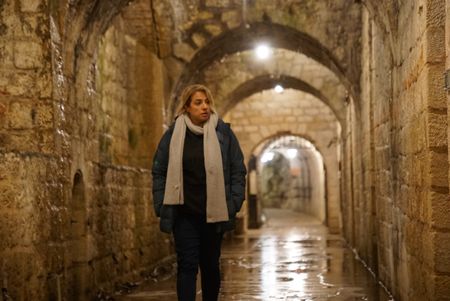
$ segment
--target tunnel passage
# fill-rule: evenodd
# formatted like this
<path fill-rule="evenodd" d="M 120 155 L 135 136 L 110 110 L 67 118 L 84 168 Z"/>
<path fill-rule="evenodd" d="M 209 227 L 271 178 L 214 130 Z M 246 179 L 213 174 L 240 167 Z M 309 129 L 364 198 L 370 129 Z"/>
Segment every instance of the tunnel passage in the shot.
<path fill-rule="evenodd" d="M 330 167 L 331 180 L 328 189 L 332 191 L 329 205 L 331 214 L 327 217 L 327 225 L 337 233 L 341 231 L 339 182 L 338 173 L 338 160 L 336 156 L 340 151 L 340 130 L 346 131 L 346 120 L 349 98 L 358 99 L 358 71 L 354 72 L 359 64 L 350 57 L 339 55 L 340 45 L 353 41 L 350 48 L 359 47 L 359 42 L 353 40 L 353 35 L 340 40 L 337 35 L 329 35 L 334 29 L 330 28 L 324 36 L 324 32 L 300 26 L 289 26 L 287 20 L 267 17 L 262 20 L 255 19 L 249 20 L 239 26 L 228 26 L 208 34 L 204 31 L 212 27 L 204 24 L 204 20 L 183 24 L 181 35 L 174 46 L 174 54 L 181 61 L 179 65 L 181 72 L 175 79 L 170 100 L 165 102 L 169 121 L 173 116 L 173 110 L 177 103 L 177 95 L 186 84 L 197 82 L 204 83 L 211 89 L 218 105 L 218 112 L 224 114 L 224 119 L 232 116 L 228 121 L 237 126 L 233 127 L 243 148 L 247 160 L 251 148 L 263 139 L 280 131 L 291 131 L 296 134 L 308 134 L 312 130 L 317 137 L 316 141 L 322 141 L 320 146 L 325 152 L 325 160 Z M 283 113 L 279 114 L 276 102 L 272 102 L 269 111 L 261 112 L 260 108 L 266 105 L 260 103 L 257 114 L 246 120 L 247 108 L 238 105 L 264 90 L 270 90 L 274 84 L 282 84 L 288 90 L 302 91 L 326 104 L 325 115 L 315 117 L 324 108 L 293 108 L 280 109 Z M 253 48 L 263 41 L 268 43 L 273 50 L 273 57 L 268 61 L 257 64 L 251 63 L 253 56 Z M 359 14 L 355 6 L 349 5 L 345 10 L 342 2 L 337 14 L 345 12 Z M 310 110 L 314 111 L 302 121 L 297 118 Z M 343 27 L 352 26 L 345 22 L 341 23 Z M 313 130 L 316 122 L 322 125 Z M 269 124 L 265 121 L 271 114 Z"/>
<path fill-rule="evenodd" d="M 325 177 L 323 159 L 312 143 L 305 139 L 297 136 L 289 135 L 284 135 L 273 138 L 266 142 L 262 150 L 256 157 L 256 176 L 257 194 L 264 213 L 264 208 L 276 208 L 287 209 L 313 216 L 323 223 L 326 221 L 326 212 Z"/>
<path fill-rule="evenodd" d="M 249 182 L 254 178 L 250 164 L 252 156 L 259 156 L 267 143 L 282 136 L 291 135 L 305 138 L 314 144 L 315 148 L 319 150 L 323 158 L 324 165 L 327 171 L 325 184 L 328 195 L 325 212 L 327 212 L 324 222 L 333 233 L 339 233 L 341 228 L 340 219 L 339 166 L 339 160 L 341 127 L 335 115 L 329 106 L 313 95 L 300 90 L 286 89 L 282 93 L 278 93 L 273 89 L 261 91 L 243 99 L 226 114 L 224 118 L 230 123 L 239 140 L 246 159 L 249 163 Z M 250 185 L 249 196 L 249 204 L 253 202 L 252 197 L 257 194 L 251 192 Z M 258 225 L 261 221 L 255 220 L 254 224 Z M 255 212 L 249 211 L 250 216 Z"/>
<path fill-rule="evenodd" d="M 450 295 L 449 192 L 449 90 L 443 87 L 443 74 L 449 74 L 449 1 L 325 0 L 232 1 L 228 0 L 127 0 L 19 1 L 0 1 L 0 204 L 0 261 L 2 290 L 16 300 L 52 300 L 59 280 L 64 299 L 68 299 L 70 287 L 81 285 L 70 274 L 76 258 L 68 254 L 66 246 L 86 236 L 87 259 L 93 263 L 82 276 L 97 289 L 113 290 L 117 283 L 136 280 L 153 269 L 154 263 L 171 254 L 170 242 L 160 234 L 152 208 L 150 172 L 151 158 L 164 127 L 169 125 L 172 94 L 191 81 L 204 80 L 214 93 L 233 104 L 221 112 L 228 115 L 247 157 L 258 143 L 286 131 L 309 139 L 321 152 L 326 170 L 328 224 L 340 229 L 348 242 L 398 300 L 447 300 Z M 295 89 L 322 100 L 335 114 L 311 103 L 303 108 L 298 102 L 282 107 L 273 101 L 271 78 L 279 78 L 286 89 Z M 246 62 L 256 41 L 273 37 L 275 67 L 255 70 Z M 92 229 L 71 234 L 67 221 L 79 213 L 92 221 Z M 301 54 L 323 66 L 338 79 L 337 83 L 319 68 L 305 70 Z M 83 170 L 82 182 L 74 181 L 74 170 Z M 84 213 L 76 204 L 88 209 Z M 235 61 L 241 68 L 233 68 Z"/>

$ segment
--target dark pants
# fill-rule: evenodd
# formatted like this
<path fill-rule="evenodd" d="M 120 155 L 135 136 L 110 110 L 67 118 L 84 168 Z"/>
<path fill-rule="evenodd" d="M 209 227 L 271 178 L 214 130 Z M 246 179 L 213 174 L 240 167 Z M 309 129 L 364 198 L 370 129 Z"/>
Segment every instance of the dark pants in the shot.
<path fill-rule="evenodd" d="M 202 292 L 203 301 L 217 301 L 220 287 L 220 269 L 219 262 L 221 250 L 221 245 L 223 234 L 217 232 L 214 224 L 207 224 L 204 218 L 182 214 L 178 214 L 173 231 L 176 251 L 178 268 L 177 273 L 177 293 L 179 301 L 195 301 L 198 267 L 200 267 Z"/>

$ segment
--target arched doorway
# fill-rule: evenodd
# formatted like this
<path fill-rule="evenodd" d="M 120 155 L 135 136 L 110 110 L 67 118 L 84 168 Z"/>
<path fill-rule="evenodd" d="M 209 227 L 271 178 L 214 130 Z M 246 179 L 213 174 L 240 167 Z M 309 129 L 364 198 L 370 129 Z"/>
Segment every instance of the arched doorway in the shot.
<path fill-rule="evenodd" d="M 324 163 L 322 156 L 311 142 L 301 137 L 287 134 L 273 138 L 265 143 L 254 156 L 254 169 L 250 168 L 249 185 L 249 202 L 253 194 L 258 200 L 249 204 L 249 221 L 257 224 L 265 219 L 264 208 L 281 208 L 303 213 L 314 217 L 326 225 L 327 218 L 326 189 L 325 181 L 326 177 Z M 251 178 L 254 170 L 256 179 Z"/>
<path fill-rule="evenodd" d="M 88 228 L 86 196 L 83 173 L 78 169 L 74 176 L 72 190 L 72 198 L 69 207 L 70 211 L 69 230 L 68 253 L 69 255 L 67 263 L 67 267 L 65 275 L 67 283 L 67 295 L 70 301 L 84 300 L 89 295 L 91 287 L 88 280 L 89 270 L 87 251 Z"/>

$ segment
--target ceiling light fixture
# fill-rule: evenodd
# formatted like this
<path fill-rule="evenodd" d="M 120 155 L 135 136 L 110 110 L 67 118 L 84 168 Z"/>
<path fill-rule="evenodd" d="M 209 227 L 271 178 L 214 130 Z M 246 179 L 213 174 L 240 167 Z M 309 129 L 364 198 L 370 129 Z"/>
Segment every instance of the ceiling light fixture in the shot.
<path fill-rule="evenodd" d="M 290 159 L 294 159 L 297 155 L 298 152 L 297 149 L 289 148 L 291 149 L 287 149 L 287 155 Z"/>
<path fill-rule="evenodd" d="M 256 47 L 255 51 L 257 58 L 262 59 L 262 60 L 266 59 L 270 56 L 271 52 L 271 51 L 270 47 L 264 44 L 261 44 Z"/>
<path fill-rule="evenodd" d="M 284 88 L 280 85 L 279 84 L 274 87 L 275 92 L 279 94 L 283 92 L 284 90 Z"/>
<path fill-rule="evenodd" d="M 263 153 L 263 154 L 260 160 L 261 160 L 262 163 L 265 163 L 271 161 L 274 157 L 274 153 L 269 151 L 270 152 L 267 152 Z"/>

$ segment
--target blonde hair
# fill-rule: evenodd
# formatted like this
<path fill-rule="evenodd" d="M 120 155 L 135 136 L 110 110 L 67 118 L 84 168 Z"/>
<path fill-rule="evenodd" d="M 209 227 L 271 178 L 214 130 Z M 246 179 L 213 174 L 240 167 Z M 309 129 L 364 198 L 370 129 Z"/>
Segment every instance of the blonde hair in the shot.
<path fill-rule="evenodd" d="M 175 114 L 175 118 L 176 118 L 184 113 L 185 113 L 186 109 L 190 104 L 192 95 L 196 92 L 204 92 L 209 102 L 211 112 L 215 113 L 214 100 L 211 92 L 206 86 L 199 84 L 194 84 L 188 86 L 184 88 L 179 99 L 179 103 L 176 109 Z"/>

